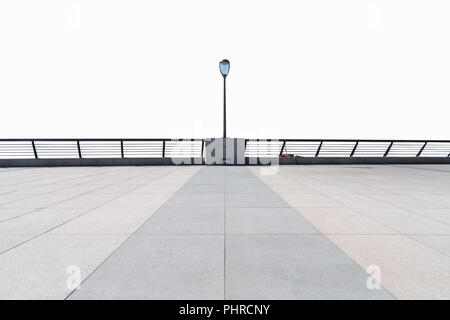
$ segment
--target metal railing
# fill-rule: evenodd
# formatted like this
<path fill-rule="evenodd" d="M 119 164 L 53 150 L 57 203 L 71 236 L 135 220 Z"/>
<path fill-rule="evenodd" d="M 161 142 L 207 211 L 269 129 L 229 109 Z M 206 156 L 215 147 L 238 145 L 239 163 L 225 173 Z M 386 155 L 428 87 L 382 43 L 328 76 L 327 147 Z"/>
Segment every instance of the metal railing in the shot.
<path fill-rule="evenodd" d="M 204 139 L 0 139 L 0 159 L 80 159 L 113 158 L 203 158 Z"/>
<path fill-rule="evenodd" d="M 305 157 L 414 157 L 431 157 L 446 158 L 450 157 L 450 140 L 371 140 L 325 139 L 245 139 L 245 157 L 286 157 L 292 156 Z"/>
<path fill-rule="evenodd" d="M 11 160 L 20 159 L 102 159 L 109 158 L 113 159 L 124 158 L 132 159 L 143 158 L 204 158 L 205 139 L 0 139 L 0 160 L 5 159 Z M 370 140 L 328 139 L 245 139 L 245 157 L 250 158 L 277 157 L 295 157 L 316 158 L 331 157 L 354 158 L 393 157 L 450 158 L 450 140 Z"/>

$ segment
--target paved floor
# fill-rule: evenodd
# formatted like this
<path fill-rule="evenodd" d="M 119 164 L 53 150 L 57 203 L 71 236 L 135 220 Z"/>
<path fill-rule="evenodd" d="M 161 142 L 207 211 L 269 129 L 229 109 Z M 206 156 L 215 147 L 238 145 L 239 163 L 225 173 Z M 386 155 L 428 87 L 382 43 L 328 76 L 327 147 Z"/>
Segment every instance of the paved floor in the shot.
<path fill-rule="evenodd" d="M 0 299 L 299 299 L 450 299 L 450 166 L 416 166 L 283 166 L 278 168 L 256 167 L 107 167 L 0 169 Z M 73 291 L 73 283 L 79 269 L 81 288 Z"/>

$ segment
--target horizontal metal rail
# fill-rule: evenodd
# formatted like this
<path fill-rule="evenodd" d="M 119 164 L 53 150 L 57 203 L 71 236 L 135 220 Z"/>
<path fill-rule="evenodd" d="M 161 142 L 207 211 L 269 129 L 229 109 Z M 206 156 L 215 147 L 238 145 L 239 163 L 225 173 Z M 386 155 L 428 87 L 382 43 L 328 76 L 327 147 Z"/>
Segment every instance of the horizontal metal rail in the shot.
<path fill-rule="evenodd" d="M 92 159 L 115 158 L 203 158 L 204 139 L 171 139 L 167 138 L 155 139 L 115 139 L 110 138 L 106 139 L 0 139 L 0 159 L 7 159 L 11 160 L 18 159 Z"/>

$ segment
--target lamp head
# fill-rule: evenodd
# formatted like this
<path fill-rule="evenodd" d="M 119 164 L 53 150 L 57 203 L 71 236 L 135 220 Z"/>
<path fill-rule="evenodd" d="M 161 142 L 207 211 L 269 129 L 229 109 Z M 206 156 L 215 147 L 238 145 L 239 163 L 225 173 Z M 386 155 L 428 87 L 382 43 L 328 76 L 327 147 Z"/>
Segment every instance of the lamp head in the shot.
<path fill-rule="evenodd" d="M 223 59 L 220 63 L 219 65 L 220 71 L 223 77 L 226 77 L 228 75 L 230 68 L 230 64 L 229 60 L 225 59 Z"/>

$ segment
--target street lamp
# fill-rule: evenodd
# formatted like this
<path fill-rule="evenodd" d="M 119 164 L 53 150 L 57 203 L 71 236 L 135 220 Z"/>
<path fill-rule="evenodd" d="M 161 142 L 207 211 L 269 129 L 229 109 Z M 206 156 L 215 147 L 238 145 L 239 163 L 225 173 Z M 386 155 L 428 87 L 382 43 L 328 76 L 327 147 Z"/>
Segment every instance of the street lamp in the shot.
<path fill-rule="evenodd" d="M 225 140 L 226 136 L 226 76 L 228 75 L 230 68 L 230 64 L 229 60 L 225 59 L 223 59 L 219 64 L 220 71 L 223 77 L 224 81 L 223 100 L 223 113 L 224 111 L 223 120 L 223 137 Z"/>

